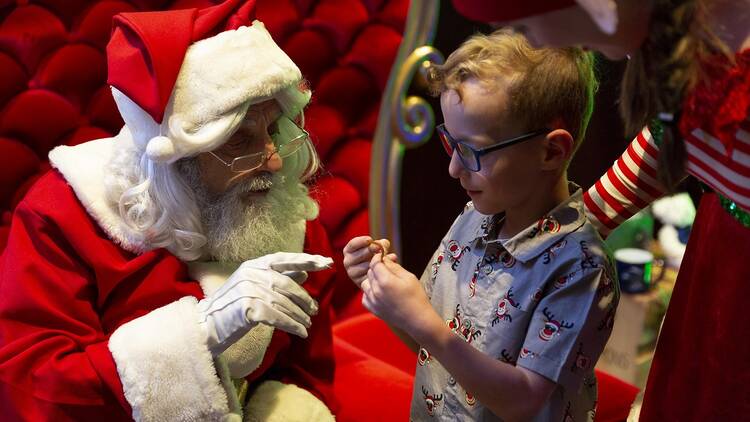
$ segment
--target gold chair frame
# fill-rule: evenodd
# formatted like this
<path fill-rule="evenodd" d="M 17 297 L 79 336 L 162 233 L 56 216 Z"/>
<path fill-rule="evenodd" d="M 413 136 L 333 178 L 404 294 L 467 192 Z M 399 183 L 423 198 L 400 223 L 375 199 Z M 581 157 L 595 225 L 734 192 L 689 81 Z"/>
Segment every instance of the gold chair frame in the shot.
<path fill-rule="evenodd" d="M 403 38 L 382 97 L 377 125 L 373 141 L 371 157 L 369 199 L 369 218 L 370 234 L 376 238 L 388 238 L 392 244 L 391 249 L 401 257 L 400 203 L 402 162 L 405 149 L 420 147 L 431 138 L 435 125 L 435 116 L 431 105 L 423 98 L 413 95 L 406 96 L 418 69 L 423 76 L 429 62 L 441 64 L 445 61 L 443 55 L 431 45 L 434 39 L 439 14 L 440 4 L 439 0 L 412 0 L 409 7 Z"/>

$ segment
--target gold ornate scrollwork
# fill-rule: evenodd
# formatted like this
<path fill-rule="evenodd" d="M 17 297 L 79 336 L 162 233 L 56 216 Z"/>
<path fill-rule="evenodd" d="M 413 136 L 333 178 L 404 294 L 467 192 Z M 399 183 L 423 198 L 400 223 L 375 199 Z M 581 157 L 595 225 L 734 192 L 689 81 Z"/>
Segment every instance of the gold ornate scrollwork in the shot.
<path fill-rule="evenodd" d="M 410 6 L 403 38 L 384 93 L 381 102 L 377 127 L 373 141 L 370 174 L 369 205 L 370 231 L 373 238 L 390 238 L 393 251 L 401 256 L 400 209 L 401 171 L 404 148 L 413 148 L 421 145 L 431 138 L 435 123 L 434 111 L 427 101 L 417 96 L 406 96 L 407 92 L 417 71 L 423 72 L 428 62 L 443 63 L 443 56 L 439 51 L 430 46 L 434 37 L 440 3 L 436 0 L 412 0 Z"/>
<path fill-rule="evenodd" d="M 444 59 L 441 53 L 431 46 L 421 46 L 414 50 L 400 67 L 396 69 L 396 84 L 398 95 L 398 100 L 392 103 L 393 107 L 391 112 L 397 139 L 407 148 L 412 148 L 420 146 L 430 139 L 435 125 L 435 119 L 434 112 L 430 104 L 422 98 L 417 96 L 405 96 L 417 69 L 422 73 L 427 69 L 426 64 L 431 63 L 443 64 Z"/>

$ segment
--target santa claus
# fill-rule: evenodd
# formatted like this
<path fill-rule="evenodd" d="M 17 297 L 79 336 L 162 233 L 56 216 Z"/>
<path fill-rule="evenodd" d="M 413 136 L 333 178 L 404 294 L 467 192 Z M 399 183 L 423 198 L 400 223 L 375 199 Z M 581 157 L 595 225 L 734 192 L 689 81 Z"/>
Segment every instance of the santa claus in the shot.
<path fill-rule="evenodd" d="M 116 15 L 108 50 L 109 84 L 125 124 L 115 137 L 52 150 L 49 157 L 54 169 L 41 178 L 17 207 L 0 271 L 0 412 L 5 420 L 256 420 L 332 420 L 329 397 L 332 368 L 330 323 L 325 308 L 331 292 L 330 252 L 323 228 L 316 222 L 317 206 L 302 183 L 318 169 L 318 158 L 303 127 L 302 110 L 311 97 L 298 68 L 274 42 L 260 21 L 252 21 L 254 1 L 230 0 L 209 8 Z"/>

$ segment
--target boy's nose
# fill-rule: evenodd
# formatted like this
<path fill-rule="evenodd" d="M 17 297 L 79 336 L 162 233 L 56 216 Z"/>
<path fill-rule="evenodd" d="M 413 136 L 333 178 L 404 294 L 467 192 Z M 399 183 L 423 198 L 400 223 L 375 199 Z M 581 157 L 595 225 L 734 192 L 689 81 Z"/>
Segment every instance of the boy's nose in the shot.
<path fill-rule="evenodd" d="M 462 173 L 467 171 L 457 154 L 455 150 L 451 156 L 451 158 L 448 171 L 450 176 L 456 179 L 459 179 Z"/>

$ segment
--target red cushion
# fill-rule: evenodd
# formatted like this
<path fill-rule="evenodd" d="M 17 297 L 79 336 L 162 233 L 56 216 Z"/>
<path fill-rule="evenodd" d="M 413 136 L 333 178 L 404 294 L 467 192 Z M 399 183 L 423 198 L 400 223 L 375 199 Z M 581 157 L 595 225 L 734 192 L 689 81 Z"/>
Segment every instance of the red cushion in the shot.
<path fill-rule="evenodd" d="M 29 147 L 18 142 L 12 139 L 0 138 L 0 157 L 7 157 L 0 168 L 0 209 L 5 209 L 9 206 L 11 199 L 20 185 L 31 176 L 38 172 L 39 164 L 39 160 L 36 154 Z"/>
<path fill-rule="evenodd" d="M 112 96 L 109 86 L 102 86 L 92 97 L 90 101 L 85 108 L 83 119 L 88 118 L 88 124 L 103 128 L 113 134 L 117 133 L 122 126 L 123 122 Z M 87 124 L 83 120 L 81 124 Z"/>
<path fill-rule="evenodd" d="M 357 65 L 362 67 L 369 72 L 376 82 L 379 89 L 382 91 L 385 87 L 397 51 L 401 41 L 401 34 L 391 27 L 384 25 L 374 24 L 366 27 L 360 32 L 354 42 L 354 44 L 344 60 L 344 63 Z"/>
<path fill-rule="evenodd" d="M 110 137 L 111 135 L 110 133 L 100 128 L 92 126 L 82 126 L 77 128 L 74 132 L 67 136 L 63 142 L 64 145 L 72 146 L 89 141 L 95 139 Z"/>
<path fill-rule="evenodd" d="M 86 103 L 98 88 L 106 82 L 106 61 L 102 52 L 93 47 L 83 44 L 68 44 L 50 54 L 45 62 L 39 69 L 35 78 L 38 87 L 54 91 L 78 105 Z"/>
<path fill-rule="evenodd" d="M 31 148 L 41 157 L 45 157 L 49 150 L 61 143 L 64 135 L 74 129 L 79 123 L 79 112 L 72 103 L 56 92 L 38 89 L 30 89 L 19 94 L 8 103 L 0 116 L 0 135 L 13 136 L 20 140 Z"/>
<path fill-rule="evenodd" d="M 598 402 L 597 411 L 595 419 L 596 422 L 619 422 L 627 419 L 632 404 L 639 391 L 637 387 L 623 381 L 602 371 L 597 370 L 596 374 L 598 382 Z"/>
<path fill-rule="evenodd" d="M 336 324 L 334 331 L 335 336 L 366 353 L 372 358 L 382 361 L 412 376 L 415 369 L 416 355 L 408 349 L 383 321 L 369 313 L 363 313 Z"/>
<path fill-rule="evenodd" d="M 274 0 L 273 2 L 269 1 L 257 1 L 257 18 L 264 23 L 269 32 L 273 35 L 275 40 L 279 45 L 283 45 L 285 40 L 291 33 L 299 28 L 300 17 L 300 12 L 298 8 L 292 0 Z"/>
<path fill-rule="evenodd" d="M 331 41 L 339 54 L 347 50 L 351 42 L 353 37 L 367 22 L 369 17 L 367 10 L 359 0 L 321 0 L 316 6 L 311 16 L 304 23 L 305 28 L 313 29 L 324 33 Z"/>
<path fill-rule="evenodd" d="M 339 147 L 334 155 L 330 158 L 327 168 L 331 173 L 337 175 L 351 183 L 365 203 L 368 197 L 369 191 L 369 177 L 371 145 L 369 140 L 361 139 L 352 139 Z"/>
<path fill-rule="evenodd" d="M 363 114 L 372 104 L 364 99 L 380 96 L 376 81 L 369 73 L 357 66 L 341 66 L 330 70 L 321 77 L 316 93 L 316 100 L 329 105 L 338 111 L 349 121 L 357 121 Z"/>
<path fill-rule="evenodd" d="M 115 14 L 123 12 L 131 12 L 135 11 L 132 5 L 123 1 L 102 1 L 93 5 L 82 17 L 80 23 L 73 34 L 75 39 L 84 42 L 92 44 L 97 47 L 99 51 L 104 51 L 110 35 L 111 29 L 111 19 Z"/>
<path fill-rule="evenodd" d="M 299 31 L 292 33 L 284 44 L 283 48 L 300 69 L 306 80 L 308 80 L 313 86 L 317 86 L 321 75 L 331 67 L 335 63 L 336 55 L 334 48 L 325 35 L 317 31 L 308 29 L 303 29 Z M 318 96 L 316 91 L 315 101 Z"/>
<path fill-rule="evenodd" d="M 51 52 L 66 42 L 68 33 L 60 19 L 47 9 L 36 5 L 22 5 L 12 10 L 0 26 L 0 49 L 9 53 L 24 66 L 31 75 L 40 62 Z"/>
<path fill-rule="evenodd" d="M 364 204 L 365 199 L 351 183 L 342 178 L 334 176 L 329 176 L 318 180 L 312 190 L 314 199 L 320 204 L 321 210 L 327 210 L 320 213 L 320 221 L 329 233 L 336 234 L 341 227 L 341 223 L 349 219 L 354 212 L 361 208 Z"/>
<path fill-rule="evenodd" d="M 27 84 L 27 77 L 24 70 L 20 64 L 10 56 L 0 53 L 0 82 L 0 104 L 4 104 L 6 102 L 13 96 L 25 89 Z"/>
<path fill-rule="evenodd" d="M 412 388 L 412 376 L 382 361 L 373 358 L 356 347 L 341 339 L 334 338 L 334 353 L 337 364 L 334 376 L 334 392 L 341 407 L 337 415 L 337 421 L 375 422 L 380 421 L 404 421 L 408 419 Z"/>
<path fill-rule="evenodd" d="M 309 106 L 305 113 L 305 126 L 310 132 L 313 141 L 324 165 L 326 164 L 330 153 L 336 143 L 342 140 L 345 133 L 346 122 L 340 111 L 314 99 L 313 104 Z"/>

